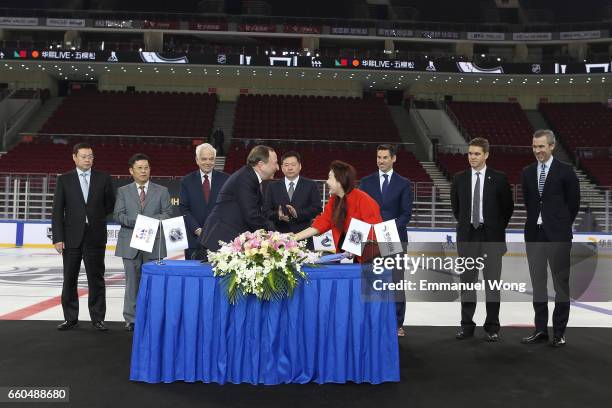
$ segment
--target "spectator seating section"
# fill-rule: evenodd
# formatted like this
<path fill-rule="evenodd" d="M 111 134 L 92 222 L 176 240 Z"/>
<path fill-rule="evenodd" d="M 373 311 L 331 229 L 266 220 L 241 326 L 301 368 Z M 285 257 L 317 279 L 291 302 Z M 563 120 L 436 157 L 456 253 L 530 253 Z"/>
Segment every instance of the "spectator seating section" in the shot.
<path fill-rule="evenodd" d="M 206 138 L 210 133 L 214 119 L 217 101 L 215 95 L 171 92 L 138 92 L 132 93 L 108 91 L 99 92 L 82 90 L 74 93 L 67 97 L 43 126 L 39 133 L 60 134 L 134 135 L 202 137 Z"/>
<path fill-rule="evenodd" d="M 334 160 L 340 160 L 350 163 L 356 168 L 359 179 L 377 170 L 376 163 L 376 150 L 374 146 L 370 148 L 326 145 L 320 143 L 304 144 L 278 143 L 273 145 L 280 159 L 283 153 L 292 150 L 298 151 L 302 157 L 302 175 L 316 180 L 327 180 L 329 171 L 329 164 Z M 397 161 L 394 168 L 397 172 L 415 182 L 431 182 L 431 179 L 412 152 L 406 151 L 399 151 L 397 155 Z M 225 165 L 225 171 L 230 173 L 245 165 L 250 146 L 246 146 L 240 142 L 233 142 L 229 150 Z M 280 170 L 275 177 L 282 177 Z"/>
<path fill-rule="evenodd" d="M 606 147 L 612 145 L 612 109 L 606 107 L 600 103 L 540 103 L 539 108 L 542 113 L 549 122 L 559 138 L 572 153 L 578 147 Z"/>
<path fill-rule="evenodd" d="M 607 157 L 604 156 L 600 157 L 586 158 L 584 157 L 580 158 L 580 166 L 593 180 L 593 181 L 602 186 L 611 187 L 612 185 L 612 150 L 610 150 Z"/>
<path fill-rule="evenodd" d="M 152 176 L 181 176 L 197 169 L 194 153 L 194 147 L 189 143 L 178 144 L 159 140 L 154 143 L 135 143 L 114 141 L 104 137 L 93 138 L 86 140 L 92 144 L 94 151 L 94 168 L 115 175 L 129 175 L 127 160 L 135 153 L 145 153 L 151 158 Z M 75 167 L 72 158 L 72 146 L 75 142 L 54 144 L 47 138 L 45 142 L 21 143 L 5 155 L 0 157 L 0 172 L 23 173 L 38 173 L 61 174 Z M 85 140 L 80 138 L 79 142 Z"/>
<path fill-rule="evenodd" d="M 348 97 L 272 95 L 241 95 L 237 105 L 233 138 L 262 139 L 327 140 L 338 140 L 399 142 L 399 134 L 384 100 L 376 98 L 363 99 Z"/>
<path fill-rule="evenodd" d="M 592 157 L 587 153 L 579 155 L 580 159 L 580 167 L 597 183 L 603 186 L 612 186 L 612 150 L 608 149 L 612 144 L 612 110 L 601 103 L 540 103 L 539 109 L 549 122 L 561 143 L 565 146 L 570 153 L 575 154 L 577 147 L 594 147 L 596 152 Z"/>
<path fill-rule="evenodd" d="M 469 138 L 483 137 L 489 140 L 490 144 L 494 145 L 531 146 L 531 136 L 534 130 L 525 113 L 518 103 L 465 102 L 449 102 L 448 106 L 458 121 L 460 126 L 467 131 Z"/>

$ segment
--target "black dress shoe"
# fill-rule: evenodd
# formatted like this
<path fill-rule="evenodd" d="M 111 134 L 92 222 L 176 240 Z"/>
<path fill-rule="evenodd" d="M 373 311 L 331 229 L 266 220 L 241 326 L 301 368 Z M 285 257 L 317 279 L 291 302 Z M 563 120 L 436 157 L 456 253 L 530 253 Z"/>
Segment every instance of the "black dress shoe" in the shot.
<path fill-rule="evenodd" d="M 499 334 L 497 333 L 492 333 L 486 332 L 485 335 L 485 340 L 488 342 L 497 342 L 499 339 Z"/>
<path fill-rule="evenodd" d="M 534 331 L 534 333 L 530 336 L 526 337 L 521 340 L 521 343 L 526 344 L 534 344 L 543 342 L 547 342 L 549 339 L 549 337 L 547 333 L 542 331 Z"/>
<path fill-rule="evenodd" d="M 456 334 L 456 339 L 461 340 L 473 337 L 475 332 L 461 328 Z"/>
<path fill-rule="evenodd" d="M 552 342 L 552 346 L 557 348 L 562 347 L 566 345 L 566 340 L 564 336 L 559 336 L 561 337 L 554 337 Z"/>
<path fill-rule="evenodd" d="M 75 321 L 65 321 L 57 326 L 57 329 L 61 331 L 64 331 L 69 330 L 78 326 L 78 321 L 74 320 Z"/>
<path fill-rule="evenodd" d="M 134 330 L 134 323 L 126 322 L 125 329 L 125 330 L 129 332 L 133 332 Z"/>
<path fill-rule="evenodd" d="M 102 321 L 94 321 L 92 324 L 94 328 L 100 331 L 107 331 L 108 329 L 104 322 Z"/>

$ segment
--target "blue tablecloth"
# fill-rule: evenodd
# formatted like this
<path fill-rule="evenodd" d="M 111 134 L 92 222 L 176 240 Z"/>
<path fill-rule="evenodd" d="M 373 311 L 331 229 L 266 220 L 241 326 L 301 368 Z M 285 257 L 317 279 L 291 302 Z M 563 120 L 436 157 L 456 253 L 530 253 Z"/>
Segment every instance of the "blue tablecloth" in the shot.
<path fill-rule="evenodd" d="M 399 358 L 394 302 L 362 302 L 360 265 L 337 265 L 305 270 L 309 276 L 309 282 L 300 286 L 291 298 L 280 301 L 262 302 L 251 296 L 231 306 L 227 300 L 220 280 L 212 275 L 211 266 L 193 261 L 169 261 L 164 265 L 144 264 L 139 292 L 131 361 L 130 379 L 152 383 L 182 381 L 195 382 L 270 384 L 293 383 L 344 383 L 348 381 L 374 384 L 390 381 L 399 381 Z"/>

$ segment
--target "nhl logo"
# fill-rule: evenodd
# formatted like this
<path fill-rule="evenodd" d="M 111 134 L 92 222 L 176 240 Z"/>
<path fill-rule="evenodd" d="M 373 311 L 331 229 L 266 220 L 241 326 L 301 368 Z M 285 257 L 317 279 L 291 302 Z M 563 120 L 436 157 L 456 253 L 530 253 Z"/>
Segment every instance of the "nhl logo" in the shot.
<path fill-rule="evenodd" d="M 169 238 L 171 242 L 178 242 L 183 240 L 183 232 L 181 228 L 174 228 L 170 230 L 169 234 Z"/>
<path fill-rule="evenodd" d="M 357 231 L 351 231 L 349 238 L 349 242 L 352 244 L 356 245 L 360 245 L 363 241 L 363 235 L 361 232 Z"/>

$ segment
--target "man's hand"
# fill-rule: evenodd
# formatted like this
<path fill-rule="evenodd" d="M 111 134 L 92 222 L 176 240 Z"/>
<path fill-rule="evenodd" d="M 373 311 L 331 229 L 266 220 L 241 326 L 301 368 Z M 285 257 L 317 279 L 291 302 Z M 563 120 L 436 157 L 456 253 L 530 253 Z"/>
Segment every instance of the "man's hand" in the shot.
<path fill-rule="evenodd" d="M 62 254 L 64 250 L 65 246 L 64 247 L 64 242 L 58 242 L 54 244 L 55 250 L 60 254 Z"/>
<path fill-rule="evenodd" d="M 195 234 L 199 237 L 200 236 L 202 232 L 202 228 L 198 228 L 195 230 Z"/>
<path fill-rule="evenodd" d="M 289 217 L 283 213 L 282 206 L 279 205 L 278 212 L 278 216 L 279 220 L 286 222 L 290 221 L 289 220 Z"/>
<path fill-rule="evenodd" d="M 297 218 L 297 213 L 296 209 L 292 206 L 288 204 L 287 203 L 286 207 L 289 212 L 291 217 L 293 218 Z"/>

